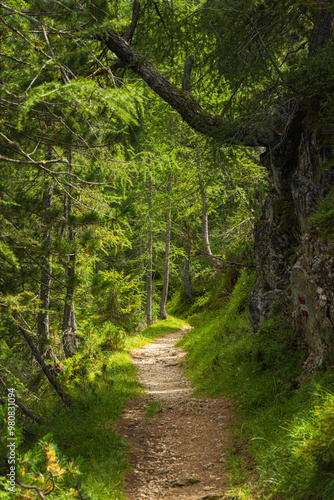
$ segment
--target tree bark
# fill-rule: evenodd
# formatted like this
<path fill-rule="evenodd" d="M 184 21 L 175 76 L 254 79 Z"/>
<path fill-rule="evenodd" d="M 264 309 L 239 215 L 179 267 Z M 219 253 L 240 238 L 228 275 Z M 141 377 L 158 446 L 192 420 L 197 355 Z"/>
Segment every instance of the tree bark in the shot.
<path fill-rule="evenodd" d="M 221 266 L 217 260 L 212 253 L 210 243 L 209 233 L 208 212 L 208 203 L 205 186 L 202 176 L 199 173 L 198 180 L 199 178 L 199 183 L 202 202 L 202 236 L 207 258 L 210 263 L 216 268 L 220 268 Z"/>
<path fill-rule="evenodd" d="M 191 300 L 194 298 L 191 285 L 190 274 L 190 268 L 191 246 L 191 240 L 189 235 L 188 237 L 188 241 L 186 249 L 186 256 L 184 262 L 183 279 L 185 292 L 189 299 Z"/>
<path fill-rule="evenodd" d="M 50 255 L 49 257 L 43 257 L 42 260 L 41 284 L 39 298 L 40 296 L 40 307 L 41 309 L 38 314 L 37 321 L 37 332 L 39 344 L 42 350 L 44 349 L 50 339 L 49 324 L 50 289 L 52 280 L 52 259 Z M 52 208 L 53 198 L 53 184 L 51 182 L 46 184 L 45 190 L 43 196 L 43 204 L 45 212 L 46 212 Z M 43 224 L 44 228 L 41 230 L 45 232 L 44 239 L 48 246 L 51 241 L 51 233 L 50 226 L 47 222 Z"/>
<path fill-rule="evenodd" d="M 149 326 L 153 323 L 152 312 L 153 287 L 153 270 L 152 272 L 153 263 L 152 252 L 153 254 L 152 246 L 152 242 L 153 238 L 152 233 L 152 177 L 150 174 L 149 181 L 149 188 L 148 207 L 149 211 L 148 212 L 148 229 L 149 233 L 148 246 L 148 258 L 147 281 L 147 307 L 146 311 L 147 321 L 147 326 Z"/>
<path fill-rule="evenodd" d="M 124 40 L 128 42 L 132 37 L 136 28 L 139 17 L 140 11 L 140 5 L 138 1 L 134 0 L 133 6 L 132 17 L 131 23 L 125 32 L 122 37 Z"/>
<path fill-rule="evenodd" d="M 118 34 L 114 30 L 110 30 L 108 36 L 104 41 L 107 47 L 118 56 L 120 60 L 145 81 L 150 88 L 174 109 L 178 112 L 185 122 L 189 124 L 195 130 L 207 136 L 222 140 L 230 138 L 249 146 L 256 146 L 262 143 L 263 139 L 259 135 L 255 139 L 253 130 L 241 130 L 240 125 L 232 131 L 231 123 L 223 120 L 221 116 L 216 116 L 204 111 L 200 105 L 189 91 L 180 89 L 169 82 L 154 66 L 144 55 L 134 49 Z"/>
<path fill-rule="evenodd" d="M 189 91 L 178 88 L 167 80 L 144 55 L 134 49 L 114 30 L 109 30 L 108 36 L 103 40 L 107 48 L 117 55 L 121 62 L 144 80 L 151 89 L 180 114 L 183 119 L 195 130 L 207 136 L 223 141 L 228 140 L 251 147 L 262 146 L 266 147 L 275 143 L 276 138 L 272 130 L 264 129 L 260 126 L 248 126 L 237 122 L 234 124 L 224 119 L 219 115 L 212 115 L 204 110 Z M 312 58 L 320 48 L 324 48 L 332 37 L 333 27 L 333 12 L 327 9 L 322 9 L 319 13 L 315 22 L 313 31 L 309 41 L 309 54 Z M 191 58 L 186 63 L 185 72 L 186 76 L 185 88 L 189 89 L 189 82 L 187 76 L 191 69 Z M 134 14 L 132 24 L 135 18 L 136 24 L 139 17 Z"/>
<path fill-rule="evenodd" d="M 310 38 L 309 45 L 309 57 L 311 58 L 315 56 L 319 49 L 323 49 L 327 46 L 330 41 L 333 33 L 333 29 L 334 13 L 326 9 L 321 9 L 318 13 L 315 21 L 313 30 Z"/>
<path fill-rule="evenodd" d="M 166 243 L 165 256 L 164 277 L 162 295 L 160 303 L 160 319 L 167 319 L 166 306 L 167 298 L 168 294 L 169 278 L 169 269 L 170 251 L 171 229 L 171 205 L 169 200 L 169 207 L 167 215 L 166 234 Z M 172 186 L 172 174 L 170 174 L 169 179 L 167 191 L 169 197 L 171 192 Z"/>
<path fill-rule="evenodd" d="M 38 423 L 43 423 L 43 419 L 34 414 L 31 410 L 27 409 L 20 401 L 14 393 L 12 396 L 15 400 L 15 405 L 27 416 Z M 8 393 L 8 389 L 4 380 L 0 375 L 0 381 L 4 388 L 6 392 L 7 393 Z M 0 404 L 4 405 L 5 403 L 6 405 L 6 401 L 0 398 Z"/>
<path fill-rule="evenodd" d="M 57 393 L 64 403 L 69 407 L 73 406 L 73 402 L 69 396 L 67 395 L 53 375 L 50 372 L 42 357 L 39 353 L 31 338 L 29 334 L 26 330 L 22 325 L 18 324 L 20 330 L 24 338 L 32 352 L 35 358 L 39 364 L 42 370 Z"/>
<path fill-rule="evenodd" d="M 66 358 L 73 357 L 75 354 L 77 347 L 77 339 L 75 334 L 76 328 L 74 301 L 74 281 L 75 277 L 76 255 L 73 249 L 65 264 L 65 270 L 67 281 L 66 293 L 63 316 L 62 329 L 62 340 L 64 351 Z M 63 214 L 68 221 L 72 211 L 72 201 L 70 196 L 67 196 L 64 204 L 65 206 L 65 213 Z M 75 240 L 75 232 L 72 226 L 69 223 L 68 230 L 68 241 L 73 244 Z M 69 152 L 69 167 L 71 170 L 71 152 Z"/>
<path fill-rule="evenodd" d="M 182 83 L 182 90 L 189 92 L 191 92 L 191 73 L 194 61 L 194 57 L 195 56 L 191 55 L 187 57 L 184 67 Z"/>

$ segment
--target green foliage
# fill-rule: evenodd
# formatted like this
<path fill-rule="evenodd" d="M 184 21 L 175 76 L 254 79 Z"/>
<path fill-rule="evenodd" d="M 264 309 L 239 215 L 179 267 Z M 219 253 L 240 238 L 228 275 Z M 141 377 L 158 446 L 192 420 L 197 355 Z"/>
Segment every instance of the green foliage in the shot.
<path fill-rule="evenodd" d="M 145 409 L 145 417 L 147 421 L 152 421 L 155 415 L 160 411 L 161 411 L 161 403 L 158 401 L 150 401 Z"/>
<path fill-rule="evenodd" d="M 111 351 L 120 350 L 124 347 L 125 337 L 125 332 L 120 329 L 110 322 L 105 322 L 103 325 L 102 335 L 104 336 L 104 339 L 100 346 L 103 351 Z"/>
<path fill-rule="evenodd" d="M 15 434 L 15 449 L 16 459 L 15 463 L 17 480 L 23 485 L 36 487 L 45 495 L 50 495 L 50 498 L 61 500 L 68 498 L 77 498 L 77 488 L 79 484 L 79 478 L 80 474 L 79 467 L 80 459 L 75 461 L 69 461 L 59 450 L 51 433 L 48 434 L 38 441 L 29 451 L 25 452 L 20 449 L 23 439 L 22 434 L 22 430 L 16 425 Z M 7 405 L 0 407 L 0 449 L 3 459 L 8 456 L 7 424 L 6 420 L 7 410 Z M 15 498 L 19 499 L 24 498 L 36 499 L 34 490 L 22 487 L 18 483 L 15 487 Z M 5 476 L 0 477 L 0 498 L 5 499 L 13 498 L 8 489 L 9 485 Z M 6 469 L 0 462 L 0 471 L 4 474 Z"/>
<path fill-rule="evenodd" d="M 239 277 L 229 301 L 216 311 L 198 313 L 189 320 L 193 328 L 179 343 L 188 351 L 187 360 L 188 373 L 194 382 L 199 393 L 214 396 L 222 395 L 232 398 L 239 415 L 238 431 L 247 460 L 240 459 L 240 447 L 229 451 L 227 463 L 232 486 L 228 494 L 229 498 L 251 499 L 255 498 L 301 500 L 308 498 L 330 500 L 334 494 L 333 468 L 334 460 L 333 442 L 334 430 L 333 412 L 334 398 L 334 381 L 332 372 L 325 372 L 300 380 L 300 363 L 302 354 L 297 347 L 297 340 L 290 326 L 281 320 L 282 304 L 277 304 L 275 308 L 277 316 L 261 324 L 258 332 L 252 333 L 247 317 L 247 299 L 255 277 L 244 272 Z M 257 480 L 253 476 L 257 470 Z"/>
<path fill-rule="evenodd" d="M 228 303 L 228 314 L 234 315 L 238 311 L 246 309 L 249 293 L 253 286 L 256 278 L 255 272 L 249 272 L 246 267 L 240 271 L 240 267 L 231 265 L 229 271 L 225 272 L 209 269 L 205 269 L 197 274 L 193 279 L 193 287 L 196 295 L 191 299 L 182 291 L 176 292 L 168 304 L 168 310 L 172 314 L 189 319 L 193 316 L 206 310 L 224 309 Z M 239 285 L 234 288 L 236 281 Z"/>
<path fill-rule="evenodd" d="M 79 462 L 73 462 L 68 460 L 66 456 L 62 455 L 54 441 L 53 434 L 46 434 L 34 447 L 19 458 L 18 475 L 19 480 L 24 484 L 37 486 L 44 494 L 50 495 L 50 498 L 60 499 L 71 498 L 77 498 L 78 494 L 76 488 L 80 474 L 79 469 Z M 22 490 L 17 489 L 16 498 L 35 498 L 35 494 L 30 489 L 22 488 Z"/>
<path fill-rule="evenodd" d="M 239 277 L 230 299 L 222 308 L 207 314 L 200 314 L 193 316 L 190 320 L 190 324 L 195 327 L 186 337 L 180 341 L 189 353 L 187 358 L 191 367 L 190 376 L 199 385 L 199 389 L 207 391 L 212 395 L 218 394 L 233 382 L 233 386 L 236 391 L 241 389 L 244 382 L 244 372 L 241 361 L 248 362 L 250 358 L 251 336 L 251 328 L 247 316 L 248 312 L 247 303 L 250 291 L 254 283 L 255 275 L 249 274 L 244 270 Z"/>
<path fill-rule="evenodd" d="M 296 337 L 292 329 L 290 324 L 285 324 L 278 314 L 278 316 L 266 321 L 260 325 L 258 330 L 253 336 L 253 357 L 263 370 L 274 367 L 278 370 L 282 370 L 290 364 L 290 358 L 294 363 L 296 360 L 296 352 L 298 349 Z"/>
<path fill-rule="evenodd" d="M 312 113 L 312 106 L 323 104 L 322 112 L 326 114 L 332 113 L 332 108 L 328 107 L 329 101 L 326 100 L 332 96 L 334 89 L 334 79 L 333 75 L 334 71 L 334 49 L 333 44 L 330 44 L 326 50 L 319 50 L 314 57 L 306 59 L 306 54 L 302 65 L 299 61 L 300 67 L 289 73 L 288 83 L 293 87 L 295 92 L 302 96 L 307 107 Z"/>
<path fill-rule="evenodd" d="M 334 461 L 333 444 L 334 426 L 333 422 L 334 396 L 333 392 L 318 390 L 313 393 L 311 402 L 300 408 L 298 413 L 285 429 L 277 443 L 272 447 L 266 458 L 263 473 L 267 491 L 274 493 L 293 500 L 301 500 L 305 498 L 312 498 L 320 500 L 330 500 L 333 496 L 334 491 L 333 470 Z M 311 405 L 311 409 L 306 408 Z"/>
<path fill-rule="evenodd" d="M 330 194 L 318 200 L 318 206 L 315 212 L 309 219 L 310 226 L 317 236 L 329 242 L 333 242 L 334 236 L 334 193 L 332 189 Z"/>
<path fill-rule="evenodd" d="M 140 293 L 137 281 L 126 275 L 123 271 L 119 272 L 116 268 L 106 271 L 102 271 L 98 274 L 93 276 L 92 283 L 92 290 L 93 298 L 97 312 L 97 321 L 101 322 L 111 321 L 116 324 L 121 326 L 131 332 L 137 324 L 138 320 L 138 313 L 140 309 Z"/>

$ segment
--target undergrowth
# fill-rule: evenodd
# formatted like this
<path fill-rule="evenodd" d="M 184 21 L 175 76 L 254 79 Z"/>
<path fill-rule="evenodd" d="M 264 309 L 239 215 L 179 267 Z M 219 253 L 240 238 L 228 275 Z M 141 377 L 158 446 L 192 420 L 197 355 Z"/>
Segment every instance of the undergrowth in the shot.
<path fill-rule="evenodd" d="M 334 189 L 332 189 L 330 193 L 325 197 L 320 199 L 316 210 L 314 214 L 309 218 L 309 222 L 311 226 L 311 230 L 315 233 L 317 237 L 320 237 L 326 241 L 333 243 L 334 225 Z"/>
<path fill-rule="evenodd" d="M 230 450 L 226 463 L 229 469 L 231 486 L 228 494 L 230 498 L 251 499 L 309 500 L 314 499 L 329 500 L 334 498 L 334 378 L 332 371 L 322 372 L 300 379 L 300 369 L 303 355 L 297 347 L 295 336 L 289 325 L 282 322 L 279 310 L 276 317 L 263 323 L 257 333 L 253 334 L 248 318 L 247 300 L 255 279 L 254 275 L 243 270 L 231 294 L 221 308 L 209 308 L 190 317 L 189 322 L 193 328 L 178 343 L 188 351 L 186 362 L 188 374 L 196 386 L 197 393 L 215 397 L 224 395 L 232 399 L 239 416 L 237 427 L 238 438 L 243 444 L 241 453 L 240 446 Z"/>
<path fill-rule="evenodd" d="M 129 400 L 142 394 L 142 387 L 136 379 L 136 369 L 131 361 L 129 350 L 141 347 L 158 337 L 183 327 L 186 322 L 170 317 L 130 336 L 125 336 L 109 324 L 104 329 L 103 336 L 97 329 L 91 328 L 84 346 L 74 357 L 64 362 L 64 373 L 58 376 L 60 381 L 66 386 L 75 404 L 70 410 L 62 405 L 56 395 L 51 392 L 45 394 L 43 403 L 45 424 L 35 428 L 33 438 L 24 442 L 24 447 L 18 450 L 19 476 L 24 485 L 37 485 L 41 492 L 48 493 L 48 499 L 81 498 L 87 500 L 120 500 L 125 498 L 123 487 L 124 476 L 129 467 L 128 460 L 128 444 L 114 429 L 114 423 L 118 419 Z M 16 498 L 36 498 L 36 490 L 16 488 Z M 55 469 L 56 487 L 52 490 L 52 474 Z M 9 498 L 0 486 L 0 498 Z M 58 473 L 67 478 L 67 482 L 58 480 Z M 50 452 L 45 450 L 53 450 L 54 458 L 50 466 Z M 7 437 L 3 435 L 4 443 Z"/>

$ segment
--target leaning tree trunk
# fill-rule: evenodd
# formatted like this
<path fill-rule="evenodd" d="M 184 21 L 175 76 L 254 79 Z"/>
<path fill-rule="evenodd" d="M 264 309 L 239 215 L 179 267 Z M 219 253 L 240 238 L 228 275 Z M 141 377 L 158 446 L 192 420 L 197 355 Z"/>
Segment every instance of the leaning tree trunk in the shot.
<path fill-rule="evenodd" d="M 153 265 L 152 252 L 153 254 L 152 246 L 152 242 L 153 238 L 152 233 L 152 176 L 150 176 L 149 181 L 149 187 L 148 210 L 149 208 L 148 215 L 148 229 L 149 233 L 148 248 L 148 256 L 147 279 L 147 309 L 146 307 L 147 325 L 149 326 L 153 323 L 152 314 L 152 309 L 153 287 L 153 273 L 152 269 Z"/>
<path fill-rule="evenodd" d="M 167 215 L 166 236 L 165 262 L 164 271 L 164 279 L 163 284 L 162 295 L 160 303 L 160 319 L 167 319 L 166 306 L 168 292 L 169 278 L 169 270 L 170 250 L 171 228 L 171 205 L 169 201 L 169 207 Z M 169 197 L 171 192 L 172 186 L 172 174 L 170 174 L 169 179 L 167 191 Z"/>
<path fill-rule="evenodd" d="M 15 404 L 19 409 L 19 410 L 34 421 L 38 423 L 43 423 L 43 419 L 36 415 L 30 410 L 24 406 L 15 394 L 12 395 L 12 396 L 15 402 Z M 8 388 L 3 377 L 0 374 L 0 382 L 3 387 L 7 396 L 8 393 Z M 4 405 L 8 402 L 0 397 L 0 405 Z"/>
<path fill-rule="evenodd" d="M 26 342 L 31 350 L 33 355 L 51 384 L 59 396 L 68 407 L 72 406 L 73 402 L 69 396 L 65 392 L 54 376 L 51 373 L 48 367 L 39 353 L 31 338 L 31 337 L 27 331 L 23 326 L 19 324 L 19 328 Z"/>
<path fill-rule="evenodd" d="M 40 310 L 37 319 L 37 329 L 38 341 L 41 349 L 44 350 L 50 339 L 49 324 L 50 289 L 52 280 L 52 256 L 44 256 L 41 261 L 41 283 L 39 296 L 40 300 Z M 46 184 L 45 190 L 43 196 L 43 207 L 46 215 L 52 207 L 53 201 L 53 185 L 51 182 Z M 44 234 L 44 241 L 46 246 L 50 246 L 52 237 L 51 234 L 50 226 L 47 222 L 43 224 L 42 231 Z"/>

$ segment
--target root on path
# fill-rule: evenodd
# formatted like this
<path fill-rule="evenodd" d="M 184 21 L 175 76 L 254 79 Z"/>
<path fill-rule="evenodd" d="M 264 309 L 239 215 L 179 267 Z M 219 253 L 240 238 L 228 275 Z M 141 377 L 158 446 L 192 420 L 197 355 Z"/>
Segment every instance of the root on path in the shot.
<path fill-rule="evenodd" d="M 229 428 L 234 417 L 231 402 L 221 399 L 200 399 L 192 396 L 193 388 L 190 382 L 183 374 L 179 362 L 185 358 L 185 352 L 174 344 L 188 330 L 185 328 L 164 336 L 140 349 L 131 352 L 133 362 L 138 368 L 140 382 L 144 385 L 147 396 L 132 401 L 123 414 L 122 418 L 117 425 L 117 431 L 123 435 L 131 447 L 130 461 L 132 468 L 126 478 L 126 492 L 129 500 L 190 500 L 226 498 L 223 492 L 226 487 L 227 479 L 224 469 L 225 453 L 233 438 Z M 156 411 L 153 416 L 148 417 L 147 407 Z"/>

